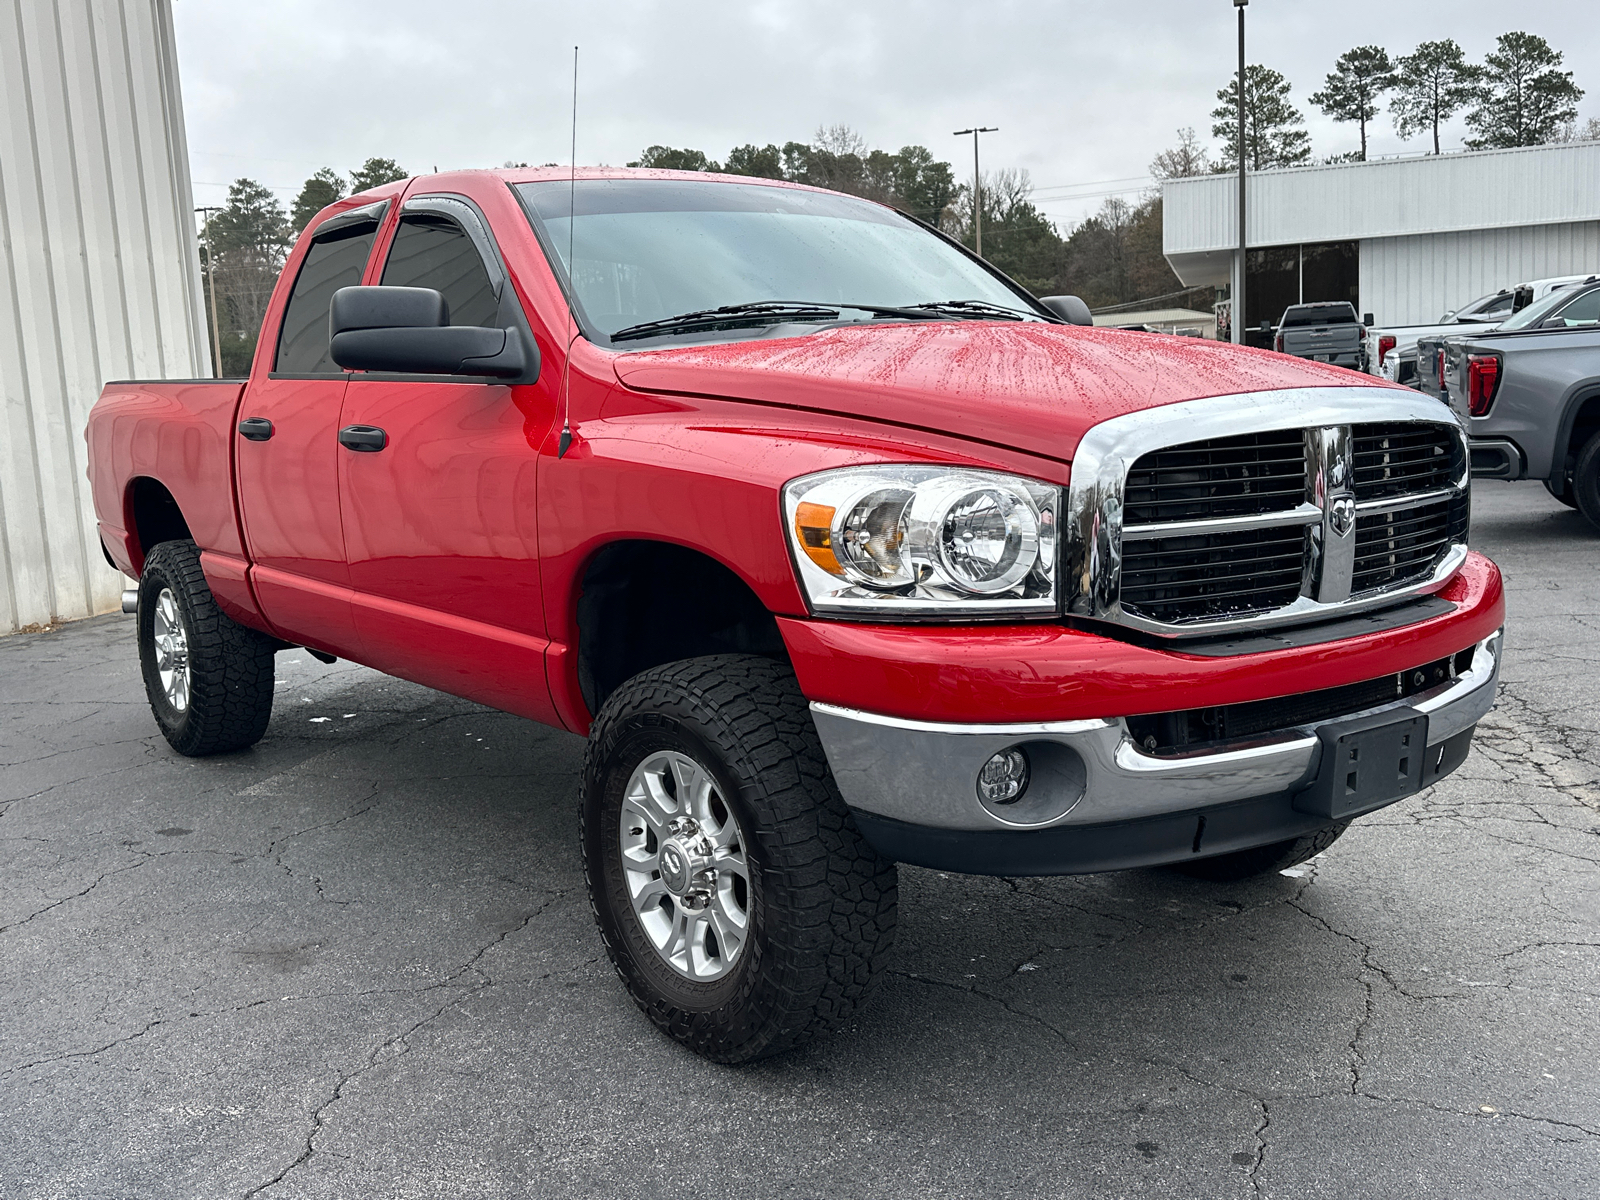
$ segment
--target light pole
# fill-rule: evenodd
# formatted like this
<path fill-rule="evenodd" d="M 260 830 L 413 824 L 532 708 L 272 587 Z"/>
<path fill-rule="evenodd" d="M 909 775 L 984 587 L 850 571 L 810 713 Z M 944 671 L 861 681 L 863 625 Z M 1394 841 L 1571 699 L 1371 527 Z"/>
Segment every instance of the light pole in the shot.
<path fill-rule="evenodd" d="M 206 237 L 207 257 L 207 274 L 211 321 L 211 326 L 214 361 L 214 378 L 222 378 L 222 368 L 220 350 L 220 335 L 217 310 L 216 290 L 214 272 L 214 249 L 209 230 L 209 213 L 223 211 L 218 207 L 198 207 L 194 211 L 204 216 L 204 229 Z"/>
<path fill-rule="evenodd" d="M 1241 345 L 1245 339 L 1245 302 L 1247 259 L 1246 204 L 1245 80 L 1246 76 L 1245 41 L 1245 10 L 1250 0 L 1233 0 L 1237 13 L 1238 35 L 1238 69 L 1237 90 L 1238 112 L 1238 264 L 1233 309 L 1233 342 Z"/>
<path fill-rule="evenodd" d="M 974 179 L 973 200 L 975 251 L 980 258 L 982 256 L 981 227 L 981 178 L 979 170 L 979 137 L 982 133 L 998 131 L 998 127 L 975 127 L 959 131 L 954 131 L 954 136 L 972 135 L 974 144 Z"/>

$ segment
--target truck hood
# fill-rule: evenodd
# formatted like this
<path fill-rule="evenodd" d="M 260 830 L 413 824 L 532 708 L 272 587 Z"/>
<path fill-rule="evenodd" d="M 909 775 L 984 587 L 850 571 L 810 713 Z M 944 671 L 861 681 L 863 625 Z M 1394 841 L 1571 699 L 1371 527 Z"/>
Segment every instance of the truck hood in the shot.
<path fill-rule="evenodd" d="M 806 336 L 648 350 L 617 355 L 614 372 L 623 386 L 637 391 L 743 400 L 832 413 L 956 435 L 1061 460 L 1070 460 L 1084 432 L 1107 418 L 1196 398 L 1287 388 L 1391 385 L 1375 378 L 1274 353 L 1185 337 L 1028 322 L 955 321 L 856 325 L 830 328 Z"/>

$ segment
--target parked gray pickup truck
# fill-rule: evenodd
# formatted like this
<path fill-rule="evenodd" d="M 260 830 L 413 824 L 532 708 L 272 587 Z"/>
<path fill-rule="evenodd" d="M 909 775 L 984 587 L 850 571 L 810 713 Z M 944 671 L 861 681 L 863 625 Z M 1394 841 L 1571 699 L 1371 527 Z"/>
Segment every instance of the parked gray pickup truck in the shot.
<path fill-rule="evenodd" d="M 1293 305 L 1286 309 L 1279 323 L 1274 342 L 1276 352 L 1355 369 L 1361 369 L 1363 338 L 1366 330 L 1349 302 L 1327 302 Z"/>
<path fill-rule="evenodd" d="M 1473 475 L 1505 479 L 1540 479 L 1553 495 L 1579 510 L 1600 529 L 1600 286 L 1600 282 L 1554 293 L 1526 308 L 1494 330 L 1476 335 L 1428 338 L 1419 343 L 1420 387 L 1455 407 L 1467 425 Z"/>

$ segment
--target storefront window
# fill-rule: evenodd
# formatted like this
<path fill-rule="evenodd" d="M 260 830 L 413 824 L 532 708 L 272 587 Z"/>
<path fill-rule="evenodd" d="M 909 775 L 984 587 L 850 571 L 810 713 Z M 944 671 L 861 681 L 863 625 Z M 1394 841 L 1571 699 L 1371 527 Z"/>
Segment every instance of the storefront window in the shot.
<path fill-rule="evenodd" d="M 1252 341 L 1259 341 L 1259 331 L 1263 319 L 1275 328 L 1284 310 L 1292 304 L 1347 300 L 1359 313 L 1359 242 L 1347 241 L 1268 247 L 1249 251 L 1247 256 L 1246 329 L 1257 335 Z"/>

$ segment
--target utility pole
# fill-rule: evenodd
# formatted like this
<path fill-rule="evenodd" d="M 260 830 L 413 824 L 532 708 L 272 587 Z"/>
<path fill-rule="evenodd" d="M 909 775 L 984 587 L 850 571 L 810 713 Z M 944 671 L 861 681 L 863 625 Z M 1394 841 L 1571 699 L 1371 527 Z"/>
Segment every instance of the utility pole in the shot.
<path fill-rule="evenodd" d="M 954 136 L 972 135 L 974 150 L 974 177 L 973 200 L 975 251 L 982 258 L 981 223 L 981 177 L 979 169 L 979 134 L 998 131 L 998 127 L 975 127 L 959 131 L 954 131 Z"/>
<path fill-rule="evenodd" d="M 203 215 L 207 252 L 207 277 L 210 306 L 213 355 L 214 378 L 222 378 L 222 369 L 220 349 L 220 331 L 217 312 L 217 304 L 214 271 L 214 250 L 209 229 L 209 213 L 223 211 L 219 206 L 198 207 L 194 211 Z"/>
<path fill-rule="evenodd" d="M 1245 303 L 1247 260 L 1246 208 L 1246 132 L 1245 99 L 1246 63 L 1245 50 L 1245 10 L 1250 0 L 1233 0 L 1237 13 L 1238 35 L 1238 74 L 1237 89 L 1238 111 L 1238 243 L 1237 276 L 1234 292 L 1233 317 L 1233 341 L 1239 345 L 1245 342 Z"/>

